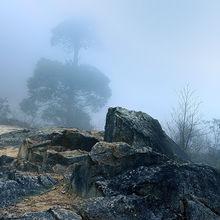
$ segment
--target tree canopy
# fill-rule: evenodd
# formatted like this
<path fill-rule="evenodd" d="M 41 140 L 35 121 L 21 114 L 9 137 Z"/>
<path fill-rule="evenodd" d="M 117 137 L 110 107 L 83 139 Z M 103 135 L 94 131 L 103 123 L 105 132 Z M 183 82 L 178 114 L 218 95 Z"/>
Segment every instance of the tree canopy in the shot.
<path fill-rule="evenodd" d="M 88 49 L 94 42 L 95 38 L 93 37 L 94 33 L 92 29 L 92 25 L 86 20 L 71 19 L 63 22 L 58 25 L 52 30 L 52 34 L 51 43 L 54 46 L 61 46 L 65 51 L 70 53 L 74 52 L 73 63 L 77 66 L 79 61 L 79 56 L 80 50 L 84 49 Z"/>
<path fill-rule="evenodd" d="M 44 120 L 51 122 L 57 125 L 68 126 L 73 126 L 81 128 L 90 128 L 90 118 L 88 113 L 92 111 L 96 111 L 104 105 L 105 105 L 112 92 L 109 87 L 109 79 L 102 73 L 94 67 L 87 65 L 74 66 L 74 65 L 63 64 L 57 61 L 53 61 L 46 59 L 41 59 L 38 63 L 33 76 L 28 80 L 28 98 L 24 99 L 21 105 L 22 110 L 27 114 L 32 115 L 37 115 Z"/>
<path fill-rule="evenodd" d="M 31 116 L 34 120 L 38 119 L 50 123 L 61 126 L 82 128 L 87 129 L 91 129 L 90 113 L 97 111 L 104 106 L 111 95 L 111 91 L 109 87 L 109 79 L 100 71 L 97 68 L 90 65 L 83 65 L 78 62 L 79 53 L 81 49 L 85 49 L 89 47 L 93 39 L 89 24 L 85 22 L 80 22 L 77 20 L 71 20 L 63 22 L 53 29 L 51 41 L 53 45 L 61 45 L 63 49 L 74 52 L 74 62 L 62 63 L 58 61 L 54 61 L 47 59 L 41 59 L 37 64 L 33 76 L 29 79 L 27 84 L 28 88 L 28 97 L 21 102 L 20 107 L 25 114 Z"/>

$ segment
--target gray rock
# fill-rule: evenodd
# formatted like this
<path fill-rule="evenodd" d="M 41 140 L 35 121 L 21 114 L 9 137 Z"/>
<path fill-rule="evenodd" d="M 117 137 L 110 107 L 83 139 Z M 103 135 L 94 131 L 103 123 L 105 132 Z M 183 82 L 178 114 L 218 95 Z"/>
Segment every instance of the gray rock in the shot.
<path fill-rule="evenodd" d="M 81 216 L 80 216 L 73 211 L 59 208 L 55 209 L 57 208 L 54 208 L 47 211 L 50 213 L 51 213 L 55 220 L 82 220 Z"/>
<path fill-rule="evenodd" d="M 78 206 L 81 214 L 86 219 L 98 219 L 102 220 L 107 219 L 114 219 L 118 220 L 125 219 L 146 219 L 150 220 L 161 219 L 187 219 L 191 220 L 198 219 L 206 219 L 215 220 L 220 219 L 220 173 L 209 167 L 190 164 L 179 164 L 172 162 L 170 162 L 163 165 L 158 165 L 147 167 L 142 166 L 136 169 L 131 170 L 107 180 L 96 181 L 97 186 L 102 192 L 102 196 L 92 198 L 84 201 L 84 203 Z"/>
<path fill-rule="evenodd" d="M 47 190 L 52 187 L 56 184 L 56 181 L 50 176 L 45 174 L 45 175 L 30 174 L 17 171 L 12 171 L 5 169 L 7 170 L 0 171 L 0 199 L 1 197 L 0 204 L 0 208 L 6 207 L 17 202 L 23 198 L 29 195 L 31 195 Z"/>
<path fill-rule="evenodd" d="M 195 164 L 188 161 L 188 157 L 163 131 L 158 121 L 144 113 L 131 111 L 120 108 L 111 108 L 108 112 L 106 123 L 105 141 L 102 141 L 102 135 L 96 132 L 85 132 L 74 129 L 48 130 L 40 134 L 31 132 L 39 142 L 51 140 L 53 147 L 48 152 L 48 160 L 56 173 L 63 174 L 65 178 L 65 182 L 69 181 L 74 194 L 84 197 L 79 203 L 73 204 L 77 212 L 60 208 L 55 208 L 35 213 L 28 213 L 21 217 L 15 219 L 53 219 L 120 220 L 160 220 L 164 219 L 169 220 L 216 220 L 220 219 L 220 172 L 208 166 Z M 47 175 L 41 175 L 12 171 L 10 158 L 0 157 L 0 164 L 6 162 L 4 166 L 0 166 L 0 199 L 0 207 L 4 207 L 17 201 L 24 197 L 40 191 L 44 191 L 55 184 L 54 180 Z M 74 149 L 82 149 L 90 152 L 79 151 Z"/>
<path fill-rule="evenodd" d="M 79 149 L 81 150 L 90 151 L 93 145 L 94 146 L 99 140 L 100 139 L 96 136 L 98 135 L 92 135 L 92 133 L 91 132 L 81 131 L 77 129 L 66 129 L 61 132 L 62 133 L 57 133 L 52 139 L 52 145 L 64 146 L 63 147 L 64 149 L 62 150 L 75 150 Z"/>
<path fill-rule="evenodd" d="M 186 204 L 185 211 L 185 215 L 186 219 L 195 220 L 220 220 L 220 216 L 219 215 L 214 212 L 216 211 L 209 209 L 211 208 L 202 203 L 197 200 L 197 201 L 190 199 L 192 200 L 186 200 L 185 206 Z"/>
<path fill-rule="evenodd" d="M 164 155 L 160 154 L 156 152 L 152 152 L 144 148 L 140 149 L 136 149 L 125 143 L 119 142 L 120 143 L 115 143 L 99 142 L 93 147 L 86 160 L 82 161 L 74 166 L 71 181 L 73 192 L 81 196 L 90 197 L 100 195 L 101 192 L 97 186 L 96 182 L 99 180 L 112 178 L 117 175 L 130 169 L 134 169 L 144 165 L 148 165 L 161 164 L 165 163 L 169 159 Z"/>
<path fill-rule="evenodd" d="M 96 143 L 101 140 L 103 140 L 103 133 L 94 131 L 89 132 L 76 129 L 64 128 L 58 128 L 48 127 L 50 128 L 29 129 L 25 129 L 17 130 L 2 134 L 0 134 L 0 147 L 11 146 L 19 147 L 23 142 L 24 140 L 28 138 L 37 143 L 44 142 L 50 140 L 52 141 L 52 145 L 57 146 L 62 146 L 61 151 L 66 150 L 73 150 L 78 149 L 90 151 L 92 146 Z"/>
<path fill-rule="evenodd" d="M 51 172 L 51 167 L 57 164 L 68 166 L 75 163 L 79 162 L 87 157 L 87 151 L 91 150 L 91 147 L 100 140 L 102 139 L 102 133 L 93 131 L 91 132 L 81 131 L 77 129 L 53 128 L 43 129 L 29 131 L 29 138 L 26 138 L 20 146 L 17 161 L 17 168 L 24 171 L 35 171 L 50 170 Z M 31 166 L 26 166 L 28 164 Z"/>
<path fill-rule="evenodd" d="M 46 211 L 34 212 L 27 213 L 22 216 L 18 217 L 13 217 L 9 218 L 7 217 L 2 219 L 8 220 L 10 219 L 25 220 L 62 220 L 82 220 L 81 216 L 78 215 L 73 211 L 60 208 L 53 208 Z"/>
<path fill-rule="evenodd" d="M 17 147 L 21 145 L 23 141 L 29 134 L 30 130 L 24 129 L 20 130 L 12 131 L 11 132 L 5 133 L 0 135 L 0 147 L 10 146 L 14 146 Z"/>
<path fill-rule="evenodd" d="M 88 153 L 84 151 L 75 150 L 71 151 L 55 152 L 57 151 L 50 150 L 52 151 L 48 151 L 48 153 L 47 164 L 52 165 L 54 165 L 59 164 L 64 166 L 68 166 L 72 164 L 77 163 L 86 159 Z"/>
<path fill-rule="evenodd" d="M 92 220 L 107 220 L 105 219 L 112 220 L 148 220 L 177 219 L 177 214 L 171 215 L 168 210 L 163 207 L 159 206 L 161 204 L 158 200 L 145 197 L 141 197 L 134 195 L 125 196 L 123 195 L 116 195 L 118 196 L 104 197 L 100 197 L 89 199 L 81 204 L 79 205 L 79 211 L 83 219 Z"/>
<path fill-rule="evenodd" d="M 138 148 L 146 147 L 158 152 L 166 155 L 172 158 L 178 157 L 176 158 L 183 160 L 188 160 L 189 158 L 186 153 L 171 140 L 165 133 L 162 129 L 158 121 L 145 113 L 141 112 L 131 111 L 123 108 L 118 107 L 114 108 L 109 108 L 106 119 L 105 131 L 105 135 L 104 139 L 108 142 L 125 142 L 129 144 Z"/>
<path fill-rule="evenodd" d="M 15 158 L 9 156 L 3 155 L 1 156 L 0 157 L 0 166 L 5 166 L 11 164 L 13 162 Z"/>
<path fill-rule="evenodd" d="M 83 218 L 90 220 L 102 220 L 107 219 L 111 220 L 138 219 L 160 220 L 165 219 L 206 219 L 215 220 L 220 218 L 220 173 L 211 167 L 186 162 L 187 156 L 163 131 L 158 121 L 141 112 L 130 111 L 120 108 L 109 109 L 106 122 L 105 140 L 112 143 L 100 142 L 93 146 L 86 160 L 76 164 L 71 180 L 73 191 L 79 195 L 89 198 L 85 199 L 83 203 L 77 205 L 79 211 Z"/>

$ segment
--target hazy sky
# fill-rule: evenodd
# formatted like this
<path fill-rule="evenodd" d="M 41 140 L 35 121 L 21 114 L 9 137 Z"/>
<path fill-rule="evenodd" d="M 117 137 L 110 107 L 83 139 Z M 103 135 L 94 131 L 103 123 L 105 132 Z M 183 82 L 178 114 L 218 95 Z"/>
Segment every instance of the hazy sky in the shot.
<path fill-rule="evenodd" d="M 77 16 L 86 16 L 92 18 L 96 24 L 100 40 L 100 44 L 81 55 L 81 62 L 91 64 L 97 67 L 111 79 L 111 86 L 113 94 L 107 106 L 122 106 L 138 110 L 142 110 L 163 121 L 168 117 L 172 106 L 176 104 L 176 92 L 189 82 L 196 91 L 202 102 L 202 113 L 208 118 L 220 118 L 220 104 L 219 100 L 220 86 L 220 0 L 214 0 L 82 0 L 0 0 L 0 90 L 1 96 L 8 96 L 12 102 L 19 102 L 25 91 L 25 80 L 33 74 L 34 67 L 39 58 L 43 57 L 65 61 L 69 57 L 60 50 L 50 46 L 50 39 L 51 29 L 66 18 Z M 95 125 L 99 126 L 104 123 L 99 120 Z"/>

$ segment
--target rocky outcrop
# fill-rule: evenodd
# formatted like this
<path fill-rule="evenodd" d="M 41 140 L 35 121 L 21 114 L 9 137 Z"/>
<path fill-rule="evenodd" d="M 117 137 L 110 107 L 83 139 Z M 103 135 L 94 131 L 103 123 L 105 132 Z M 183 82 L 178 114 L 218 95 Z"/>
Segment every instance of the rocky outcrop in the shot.
<path fill-rule="evenodd" d="M 31 195 L 47 190 L 52 187 L 56 184 L 56 182 L 50 175 L 42 174 L 42 175 L 23 173 L 18 171 L 8 170 L 8 168 L 4 170 L 0 170 L 0 208 L 5 207 L 14 203 L 29 195 Z"/>
<path fill-rule="evenodd" d="M 52 143 L 50 144 L 57 146 L 61 146 L 65 149 L 62 150 L 74 150 L 79 149 L 81 150 L 90 151 L 92 147 L 93 146 L 102 138 L 97 134 L 93 134 L 93 135 L 90 133 L 85 131 L 81 131 L 77 129 L 67 129 L 59 133 L 57 133 L 52 139 Z"/>
<path fill-rule="evenodd" d="M 94 131 L 89 132 L 76 129 L 64 128 L 42 128 L 38 129 L 21 129 L 1 134 L 0 135 L 0 147 L 10 146 L 19 147 L 23 142 L 27 138 L 34 142 L 39 143 L 41 143 L 49 140 L 52 141 L 52 146 L 61 146 L 60 151 L 80 149 L 90 151 L 93 145 L 99 141 L 103 140 L 103 134 L 102 132 Z"/>
<path fill-rule="evenodd" d="M 151 220 L 158 219 L 220 219 L 220 173 L 214 169 L 207 166 L 188 163 L 182 163 L 171 160 L 169 160 L 161 154 L 155 152 L 141 151 L 124 143 L 111 143 L 100 142 L 94 146 L 86 163 L 78 165 L 74 171 L 72 181 L 74 192 L 78 193 L 82 196 L 92 197 L 78 207 L 82 216 L 86 219 L 113 219 L 147 219 Z"/>
<path fill-rule="evenodd" d="M 47 174 L 36 174 L 33 170 L 40 172 L 39 168 L 45 160 L 43 155 L 46 151 L 46 170 L 62 177 L 65 190 L 61 189 L 61 195 L 71 192 L 73 197 L 81 198 L 67 209 L 63 207 L 56 208 L 52 207 L 46 211 L 42 210 L 35 212 L 30 211 L 24 215 L 14 217 L 10 219 L 64 219 L 107 220 L 163 220 L 216 220 L 220 219 L 220 172 L 208 166 L 195 164 L 188 160 L 187 154 L 178 147 L 165 133 L 157 120 L 142 112 L 131 111 L 121 108 L 110 108 L 107 115 L 104 138 L 102 133 L 80 131 L 76 129 L 61 129 L 47 130 L 42 133 L 31 132 L 30 142 L 26 139 L 19 153 L 22 162 L 19 166 L 13 158 L 4 156 L 0 157 L 0 198 L 4 198 L 0 203 L 0 207 L 5 207 L 32 193 L 41 192 L 57 183 Z M 21 172 L 21 165 L 23 171 L 31 167 L 32 172 Z"/>
<path fill-rule="evenodd" d="M 0 134 L 0 147 L 11 146 L 18 147 L 22 144 L 23 140 L 27 137 L 30 131 L 31 130 L 23 129 L 22 130 L 18 130 L 12 131 L 6 133 Z"/>
<path fill-rule="evenodd" d="M 19 151 L 17 157 L 18 160 L 22 160 L 32 162 L 41 162 L 46 163 L 47 156 L 47 152 L 49 147 L 51 143 L 51 140 L 38 143 L 34 142 L 28 138 L 24 140 L 22 145 L 20 146 Z"/>
<path fill-rule="evenodd" d="M 165 156 L 156 152 L 151 152 L 146 148 L 139 149 L 122 142 L 112 143 L 103 142 L 99 142 L 93 147 L 86 160 L 84 160 L 79 163 L 74 165 L 73 174 L 71 180 L 72 188 L 73 192 L 83 197 L 92 197 L 103 194 L 103 191 L 98 186 L 98 181 L 106 179 L 112 178 L 117 175 L 128 170 L 137 168 L 144 165 L 150 166 L 154 164 L 162 164 L 166 161 L 168 161 L 168 157 Z"/>
<path fill-rule="evenodd" d="M 125 142 L 137 148 L 145 147 L 158 152 L 166 155 L 172 158 L 177 158 L 183 160 L 187 160 L 189 159 L 186 153 L 179 148 L 165 133 L 162 129 L 160 123 L 155 119 L 143 112 L 130 111 L 123 108 L 117 107 L 115 108 L 109 108 L 106 119 L 105 132 L 105 141 L 110 142 L 121 142 L 119 141 Z"/>
<path fill-rule="evenodd" d="M 37 193 L 43 192 L 51 188 L 57 184 L 57 182 L 51 175 L 47 174 L 39 174 L 35 172 L 29 173 L 31 172 L 22 172 L 17 169 L 16 162 L 15 158 L 4 155 L 0 157 L 0 208 L 4 208 L 17 202 L 27 196 L 33 195 Z M 33 169 L 37 166 L 34 163 L 32 168 L 32 165 L 28 164 L 28 170 Z"/>
<path fill-rule="evenodd" d="M 194 164 L 187 160 L 187 156 L 163 131 L 158 121 L 145 114 L 146 113 L 130 111 L 120 108 L 109 109 L 106 121 L 105 142 L 100 142 L 93 146 L 86 161 L 82 161 L 76 165 L 71 178 L 73 191 L 79 195 L 87 198 L 80 204 L 76 205 L 80 214 L 86 219 L 99 220 L 149 219 L 149 220 L 162 219 L 199 219 L 204 220 L 208 219 L 212 220 L 220 219 L 220 173 L 214 169 L 207 166 Z"/>
<path fill-rule="evenodd" d="M 23 170 L 27 170 L 26 163 L 30 164 L 31 171 L 35 170 L 34 164 L 38 166 L 36 170 L 44 169 L 42 170 L 48 169 L 57 164 L 68 166 L 72 164 L 76 163 L 84 159 L 87 154 L 96 143 L 103 139 L 101 132 L 91 132 L 81 131 L 77 129 L 52 129 L 45 132 L 40 133 L 39 131 L 34 134 L 30 135 L 29 138 L 24 139 L 23 143 L 20 145 L 18 154 L 17 159 L 17 166 Z"/>
<path fill-rule="evenodd" d="M 68 151 L 58 152 L 53 150 L 49 150 L 48 153 L 47 160 L 47 164 L 53 166 L 57 164 L 63 165 L 64 166 L 68 166 L 78 162 L 86 160 L 87 158 L 88 153 L 84 151 L 78 150 Z"/>

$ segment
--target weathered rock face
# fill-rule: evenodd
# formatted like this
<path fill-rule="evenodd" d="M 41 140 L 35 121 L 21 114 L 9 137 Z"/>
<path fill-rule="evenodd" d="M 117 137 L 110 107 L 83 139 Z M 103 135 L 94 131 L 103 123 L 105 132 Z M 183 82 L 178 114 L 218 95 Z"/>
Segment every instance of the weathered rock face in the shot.
<path fill-rule="evenodd" d="M 11 131 L 11 132 L 0 134 L 0 147 L 10 146 L 14 146 L 16 147 L 20 146 L 21 143 L 22 145 L 23 140 L 27 137 L 30 131 L 30 130 L 23 129 L 21 130 Z"/>
<path fill-rule="evenodd" d="M 54 165 L 59 164 L 64 166 L 68 166 L 72 164 L 77 163 L 86 159 L 88 153 L 84 151 L 77 150 L 69 151 L 58 152 L 53 150 L 49 150 L 51 151 L 48 151 L 47 162 L 48 165 Z"/>
<path fill-rule="evenodd" d="M 72 178 L 72 187 L 74 192 L 80 196 L 91 197 L 104 194 L 103 193 L 98 186 L 96 182 L 105 179 L 112 178 L 117 175 L 130 169 L 138 168 L 140 166 L 146 165 L 150 166 L 154 164 L 162 164 L 170 159 L 164 155 L 160 154 L 156 152 L 150 152 L 147 148 L 137 149 L 139 148 L 134 148 L 127 144 L 122 142 L 112 143 L 103 142 L 99 142 L 93 147 L 86 160 L 84 160 L 74 166 Z"/>
<path fill-rule="evenodd" d="M 27 196 L 42 192 L 51 188 L 57 183 L 56 181 L 51 175 L 47 174 L 28 173 L 22 172 L 15 169 L 17 168 L 15 165 L 16 161 L 15 158 L 4 155 L 0 157 L 0 208 L 3 208 L 13 204 L 17 202 Z M 28 166 L 29 170 L 31 169 L 31 165 L 29 163 Z M 34 164 L 32 166 L 36 167 Z"/>
<path fill-rule="evenodd" d="M 83 161 L 75 165 L 71 181 L 74 192 L 90 199 L 85 199 L 83 203 L 77 205 L 78 211 L 84 219 L 101 220 L 120 220 L 147 219 L 151 220 L 174 219 L 200 219 L 204 220 L 209 219 L 213 220 L 220 219 L 220 173 L 214 169 L 204 165 L 198 165 L 183 161 L 188 157 L 183 151 L 179 150 L 177 145 L 165 134 L 156 120 L 141 112 L 136 112 L 118 108 L 111 108 L 108 113 L 106 124 L 105 140 L 110 142 L 100 142 L 93 146 L 86 161 Z M 116 141 L 125 141 L 123 142 L 114 142 Z"/>
<path fill-rule="evenodd" d="M 165 133 L 162 129 L 161 126 L 157 120 L 142 112 L 130 111 L 123 108 L 117 107 L 115 108 L 109 108 L 106 119 L 105 131 L 105 135 L 104 139 L 108 142 L 125 142 L 129 144 L 138 148 L 146 147 L 158 152 L 166 155 L 172 158 L 176 157 L 183 160 L 187 160 L 189 159 L 185 152 L 182 151 Z"/>
<path fill-rule="evenodd" d="M 95 136 L 90 134 L 90 133 L 85 131 L 81 131 L 77 129 L 66 129 L 61 133 L 57 133 L 52 139 L 52 145 L 64 146 L 65 150 L 74 150 L 78 149 L 88 151 L 90 151 L 93 145 L 94 146 L 99 140 L 98 135 Z"/>
<path fill-rule="evenodd" d="M 0 171 L 0 208 L 5 207 L 14 203 L 18 201 L 26 196 L 34 194 L 48 189 L 56 184 L 56 182 L 51 176 L 44 174 L 46 175 L 36 175 L 38 174 L 32 175 L 28 174 L 17 171 L 8 170 L 8 167 L 7 169 L 1 170 Z"/>
<path fill-rule="evenodd" d="M 183 199 L 189 200 L 190 199 L 195 198 L 202 203 L 206 204 L 211 210 L 214 210 L 220 214 L 220 173 L 209 167 L 190 164 L 178 164 L 174 162 L 170 162 L 163 165 L 158 165 L 147 167 L 142 166 L 137 169 L 126 172 L 110 180 L 99 182 L 98 185 L 103 191 L 106 196 L 119 195 L 117 194 L 129 195 L 134 194 L 145 197 L 151 195 L 158 196 L 156 197 L 165 204 L 162 204 L 171 210 L 176 210 L 180 212 L 180 204 Z"/>
<path fill-rule="evenodd" d="M 44 170 L 49 168 L 57 164 L 68 166 L 84 159 L 84 156 L 88 154 L 92 147 L 94 145 L 98 142 L 103 139 L 101 132 L 91 132 L 81 131 L 77 129 L 45 129 L 44 132 L 33 132 L 32 130 L 32 135 L 25 139 L 19 148 L 18 157 L 17 156 L 19 168 L 23 170 L 28 171 L 27 162 L 31 165 L 37 165 L 37 167 L 30 166 L 30 171 L 34 171 L 42 169 Z"/>
<path fill-rule="evenodd" d="M 18 147 L 22 144 L 24 140 L 28 138 L 34 142 L 39 143 L 44 142 L 50 140 L 52 141 L 52 145 L 57 146 L 61 146 L 60 151 L 68 150 L 73 150 L 78 149 L 90 151 L 93 145 L 99 141 L 103 140 L 103 133 L 94 131 L 90 132 L 80 130 L 76 129 L 62 128 L 42 128 L 38 129 L 23 129 L 17 130 L 2 134 L 0 134 L 0 147 L 9 146 L 13 146 Z"/>
<path fill-rule="evenodd" d="M 220 173 L 209 167 L 190 164 L 180 164 L 173 162 L 169 162 L 162 165 L 144 166 L 139 166 L 138 168 L 129 170 L 112 178 L 104 178 L 96 181 L 97 188 L 102 192 L 102 196 L 86 200 L 83 205 L 79 206 L 81 214 L 86 219 L 107 219 L 111 220 L 116 219 L 147 219 L 151 220 L 158 219 L 200 219 L 204 220 L 209 219 L 220 219 Z"/>

